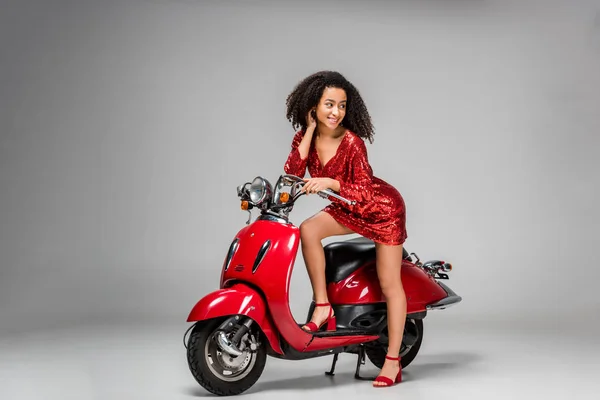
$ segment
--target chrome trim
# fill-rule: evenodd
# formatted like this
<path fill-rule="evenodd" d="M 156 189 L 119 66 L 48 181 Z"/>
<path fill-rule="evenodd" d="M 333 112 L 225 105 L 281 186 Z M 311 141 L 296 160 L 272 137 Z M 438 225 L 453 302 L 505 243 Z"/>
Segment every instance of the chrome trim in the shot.
<path fill-rule="evenodd" d="M 271 245 L 271 241 L 267 240 L 261 247 L 259 251 L 256 258 L 252 269 L 252 273 L 254 274 L 260 265 L 264 258 Z"/>
<path fill-rule="evenodd" d="M 426 306 L 426 310 L 439 310 L 447 308 L 458 303 L 462 300 L 462 297 L 457 295 L 454 291 L 447 286 L 441 282 L 436 282 L 447 292 L 447 297 L 446 297 L 435 303 Z"/>
<path fill-rule="evenodd" d="M 255 220 L 259 220 L 276 222 L 283 223 L 289 223 L 289 222 L 286 218 L 282 217 L 269 213 L 263 213 Z"/>
<path fill-rule="evenodd" d="M 239 238 L 235 238 L 232 242 L 230 246 L 223 266 L 223 270 L 226 272 L 230 266 L 233 257 L 237 251 L 239 247 L 239 243 L 240 239 Z"/>
<path fill-rule="evenodd" d="M 448 272 L 452 271 L 452 265 L 449 263 L 445 262 L 441 267 L 441 270 L 445 272 Z"/>
<path fill-rule="evenodd" d="M 335 192 L 329 189 L 325 189 L 325 190 L 318 192 L 318 195 L 323 198 L 326 199 L 330 196 L 338 199 L 350 205 L 356 205 L 357 202 L 352 200 L 347 199 L 339 195 Z"/>
<path fill-rule="evenodd" d="M 232 342 L 228 340 L 227 335 L 222 330 L 216 334 L 216 341 L 220 349 L 230 355 L 234 357 L 240 356 L 244 353 L 238 349 Z"/>
<path fill-rule="evenodd" d="M 280 200 L 280 194 L 282 193 L 282 189 L 286 186 L 281 178 L 279 178 L 276 183 L 274 187 L 273 199 L 273 203 L 277 205 L 281 205 L 282 204 Z"/>
<path fill-rule="evenodd" d="M 237 189 L 237 193 L 238 197 L 243 198 L 247 193 L 251 184 L 250 182 L 247 182 L 243 184 L 238 186 Z"/>
<path fill-rule="evenodd" d="M 261 176 L 257 176 L 251 183 L 249 189 L 251 193 L 253 187 L 256 183 L 262 190 L 262 195 L 257 201 L 253 201 L 251 195 L 249 195 L 251 203 L 257 206 L 260 206 L 264 204 L 268 204 L 271 200 L 273 195 L 273 188 L 269 181 Z"/>
<path fill-rule="evenodd" d="M 452 265 L 446 262 L 438 260 L 431 260 L 419 265 L 423 270 L 432 277 L 439 279 L 448 279 L 448 275 L 440 272 L 440 271 L 449 272 L 452 270 Z"/>

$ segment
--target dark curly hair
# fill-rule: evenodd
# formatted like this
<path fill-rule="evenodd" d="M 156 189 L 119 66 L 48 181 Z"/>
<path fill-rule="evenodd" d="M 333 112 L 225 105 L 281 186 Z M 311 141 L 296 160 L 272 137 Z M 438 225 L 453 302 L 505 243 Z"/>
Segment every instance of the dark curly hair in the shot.
<path fill-rule="evenodd" d="M 288 96 L 286 102 L 287 107 L 286 116 L 294 128 L 300 128 L 305 131 L 307 127 L 306 117 L 308 113 L 312 108 L 317 106 L 326 87 L 343 89 L 346 93 L 347 99 L 346 113 L 342 122 L 345 127 L 363 139 L 368 139 L 372 144 L 373 140 L 374 130 L 371 119 L 366 106 L 358 90 L 340 73 L 333 71 L 321 71 L 313 74 L 300 81 Z"/>

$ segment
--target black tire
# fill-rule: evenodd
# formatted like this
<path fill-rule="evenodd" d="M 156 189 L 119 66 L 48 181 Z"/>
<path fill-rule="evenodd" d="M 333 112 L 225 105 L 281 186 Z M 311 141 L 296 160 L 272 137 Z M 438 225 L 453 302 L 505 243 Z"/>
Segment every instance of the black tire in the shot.
<path fill-rule="evenodd" d="M 239 357 L 242 365 L 245 361 L 247 365 L 229 377 L 217 371 L 222 368 L 225 373 L 229 370 L 223 365 L 227 360 L 238 362 L 238 358 L 224 356 L 213 337 L 222 320 L 211 320 L 197 323 L 189 337 L 187 349 L 187 357 L 190 370 L 196 381 L 205 389 L 214 394 L 224 396 L 237 395 L 244 392 L 254 385 L 261 375 L 265 366 L 267 353 L 266 346 L 262 333 L 256 324 L 252 326 L 251 332 L 257 339 L 260 344 L 255 352 L 248 351 Z"/>
<path fill-rule="evenodd" d="M 406 368 L 415 358 L 420 349 L 423 337 L 423 321 L 420 319 L 407 319 L 405 325 L 405 331 L 411 331 L 411 334 L 416 334 L 417 338 L 412 346 L 405 346 L 404 342 L 400 353 L 401 361 L 401 365 L 402 369 Z M 387 352 L 387 343 L 378 341 L 371 344 L 365 348 L 366 355 L 373 364 L 378 368 L 382 368 L 384 363 Z"/>

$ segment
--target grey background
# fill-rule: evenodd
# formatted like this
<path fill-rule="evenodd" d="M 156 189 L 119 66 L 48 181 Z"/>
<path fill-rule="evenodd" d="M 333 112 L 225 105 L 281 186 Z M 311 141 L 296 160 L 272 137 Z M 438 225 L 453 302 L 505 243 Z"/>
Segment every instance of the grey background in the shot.
<path fill-rule="evenodd" d="M 196 300 L 217 287 L 221 264 L 230 240 L 247 219 L 235 195 L 236 186 L 260 174 L 274 181 L 282 170 L 294 132 L 285 118 L 285 98 L 297 81 L 318 69 L 338 69 L 360 88 L 374 120 L 377 136 L 368 151 L 376 175 L 398 187 L 407 202 L 409 239 L 404 246 L 424 259 L 442 258 L 455 264 L 449 285 L 465 298 L 463 303 L 442 315 L 449 320 L 475 324 L 516 322 L 551 328 L 569 319 L 592 328 L 600 308 L 595 279 L 597 273 L 600 80 L 600 3 L 596 1 L 307 1 L 297 2 L 237 1 L 65 1 L 3 0 L 0 18 L 0 334 L 93 323 L 158 321 L 183 322 Z M 301 320 L 311 295 L 301 256 L 292 281 L 291 310 Z M 292 218 L 296 224 L 326 205 L 321 198 L 308 198 L 297 205 Z"/>

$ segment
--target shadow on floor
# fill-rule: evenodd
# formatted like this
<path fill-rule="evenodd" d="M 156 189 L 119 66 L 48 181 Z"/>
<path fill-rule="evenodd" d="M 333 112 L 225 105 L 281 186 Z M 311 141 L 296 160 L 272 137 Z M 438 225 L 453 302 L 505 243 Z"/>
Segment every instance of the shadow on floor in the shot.
<path fill-rule="evenodd" d="M 305 390 L 310 389 L 319 390 L 340 385 L 354 382 L 354 372 L 341 372 L 334 375 L 336 376 L 326 376 L 325 374 L 317 375 L 303 376 L 291 378 L 285 378 L 269 381 L 265 381 L 270 378 L 264 374 L 255 385 L 242 394 L 253 394 L 268 391 L 298 390 L 299 389 Z M 209 393 L 201 387 L 197 387 L 186 391 L 186 394 L 199 397 L 216 397 L 211 393 Z"/>
<path fill-rule="evenodd" d="M 329 368 L 325 367 L 321 372 L 315 375 L 306 375 L 295 377 L 270 380 L 269 372 L 266 370 L 256 384 L 243 394 L 250 394 L 268 391 L 303 390 L 311 389 L 318 390 L 343 385 L 351 385 L 359 383 L 371 385 L 370 380 L 374 379 L 378 372 L 377 368 L 368 363 L 361 367 L 360 374 L 365 380 L 355 380 L 354 375 L 354 370 L 348 372 L 349 363 L 338 364 L 340 371 L 333 376 L 327 376 L 324 372 Z M 416 360 L 403 371 L 403 383 L 408 383 L 425 379 L 434 379 L 449 373 L 455 374 L 465 369 L 469 369 L 473 363 L 480 361 L 482 357 L 473 353 L 453 352 L 434 355 L 424 355 Z M 186 390 L 186 394 L 198 397 L 215 397 L 199 386 Z M 290 372 L 294 371 L 292 363 L 290 362 Z M 303 375 L 308 373 L 302 370 Z"/>
<path fill-rule="evenodd" d="M 480 361 L 484 358 L 477 353 L 455 352 L 451 352 L 433 355 L 423 355 L 417 358 L 413 364 L 409 365 L 403 373 L 404 381 L 415 381 L 425 379 L 436 378 L 450 373 L 455 374 L 471 368 L 473 364 Z"/>

